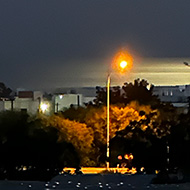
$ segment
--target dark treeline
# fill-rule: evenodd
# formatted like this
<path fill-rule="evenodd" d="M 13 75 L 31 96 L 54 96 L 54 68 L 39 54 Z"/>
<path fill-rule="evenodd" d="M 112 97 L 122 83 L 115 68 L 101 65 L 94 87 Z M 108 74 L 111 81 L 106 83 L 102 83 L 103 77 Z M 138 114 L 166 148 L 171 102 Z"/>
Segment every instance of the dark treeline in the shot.
<path fill-rule="evenodd" d="M 45 127 L 38 117 L 34 119 L 34 120 L 25 113 L 23 112 L 12 112 L 8 111 L 6 112 L 0 112 L 0 159 L 1 177 L 11 179 L 19 178 L 18 171 L 30 170 L 30 175 L 26 172 L 20 173 L 25 178 L 44 179 L 48 179 L 54 175 L 59 173 L 64 167 L 68 165 L 76 168 L 79 164 L 79 160 L 77 155 L 72 144 L 63 141 L 58 143 L 58 129 L 51 127 Z M 69 154 L 74 155 L 69 158 Z"/>

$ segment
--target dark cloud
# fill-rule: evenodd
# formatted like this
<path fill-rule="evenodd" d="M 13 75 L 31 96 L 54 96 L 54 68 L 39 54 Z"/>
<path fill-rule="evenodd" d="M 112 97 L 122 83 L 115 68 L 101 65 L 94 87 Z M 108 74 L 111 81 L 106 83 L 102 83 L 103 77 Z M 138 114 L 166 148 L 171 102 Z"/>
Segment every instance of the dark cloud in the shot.
<path fill-rule="evenodd" d="M 49 73 L 53 63 L 57 67 L 64 65 L 66 69 L 68 62 L 79 60 L 92 60 L 112 56 L 115 51 L 121 47 L 125 47 L 129 49 L 133 52 L 145 57 L 185 57 L 189 56 L 190 48 L 190 25 L 188 20 L 190 17 L 190 0 L 161 0 L 157 1 L 147 0 L 87 0 L 58 0 L 54 1 L 50 0 L 34 0 L 30 1 L 22 0 L 17 1 L 13 0 L 6 1 L 0 0 L 0 65 L 1 75 L 0 80 L 6 81 L 14 86 L 19 85 L 22 80 L 20 76 L 35 76 L 36 67 L 41 73 L 45 70 Z"/>

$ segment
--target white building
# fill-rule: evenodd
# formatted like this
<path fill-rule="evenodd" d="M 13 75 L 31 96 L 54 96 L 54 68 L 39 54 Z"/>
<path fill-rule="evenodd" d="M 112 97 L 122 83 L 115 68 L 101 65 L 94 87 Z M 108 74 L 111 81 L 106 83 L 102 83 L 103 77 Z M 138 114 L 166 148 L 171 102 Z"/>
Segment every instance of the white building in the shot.
<path fill-rule="evenodd" d="M 83 98 L 82 94 L 56 94 L 55 96 L 54 94 L 53 101 L 54 99 L 54 103 L 55 109 L 54 107 L 55 112 L 62 111 L 72 106 L 76 107 L 77 106 L 83 106 L 82 96 Z"/>
<path fill-rule="evenodd" d="M 86 103 L 92 102 L 95 98 L 95 88 L 77 88 L 73 90 L 74 89 L 68 88 L 64 88 L 62 89 L 58 89 L 53 96 L 51 100 L 45 100 L 44 101 L 42 92 L 38 91 L 27 91 L 21 90 L 17 91 L 17 94 L 12 101 L 8 99 L 2 99 L 2 101 L 0 101 L 0 111 L 5 111 L 9 110 L 18 111 L 24 111 L 30 114 L 35 114 L 39 112 L 39 111 L 44 113 L 45 114 L 49 114 L 60 111 L 64 111 L 64 110 L 69 108 L 72 106 L 76 107 L 79 106 L 85 106 Z"/>
<path fill-rule="evenodd" d="M 30 114 L 35 114 L 39 112 L 40 105 L 43 98 L 43 96 L 42 92 L 38 91 L 19 91 L 17 96 L 16 96 L 14 100 L 5 100 L 0 102 L 0 111 L 6 111 L 10 110 L 17 111 L 24 111 Z"/>
<path fill-rule="evenodd" d="M 95 100 L 96 89 L 91 87 L 83 87 L 81 88 L 64 88 L 56 89 L 55 93 L 53 97 L 54 110 L 55 112 L 62 111 L 71 107 L 72 106 L 76 107 L 79 106 L 85 106 L 86 103 L 93 102 L 94 98 Z"/>
<path fill-rule="evenodd" d="M 158 98 L 163 102 L 168 102 L 172 103 L 174 107 L 177 107 L 180 112 L 185 113 L 187 113 L 189 108 L 190 89 L 190 85 L 182 85 L 178 86 L 155 86 L 153 90 L 153 94 L 156 95 L 158 95 Z"/>

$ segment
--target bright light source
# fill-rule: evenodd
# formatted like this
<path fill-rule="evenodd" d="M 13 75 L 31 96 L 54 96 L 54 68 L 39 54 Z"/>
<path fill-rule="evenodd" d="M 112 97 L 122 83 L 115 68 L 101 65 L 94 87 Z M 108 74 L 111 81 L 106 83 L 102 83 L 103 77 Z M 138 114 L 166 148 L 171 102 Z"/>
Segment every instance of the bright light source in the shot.
<path fill-rule="evenodd" d="M 126 154 L 125 153 L 124 158 L 128 160 L 132 160 L 133 159 L 133 155 L 130 153 L 131 154 Z"/>
<path fill-rule="evenodd" d="M 49 106 L 47 103 L 41 103 L 40 108 L 40 109 L 42 112 L 43 114 L 46 110 L 47 112 L 47 110 Z"/>
<path fill-rule="evenodd" d="M 120 67 L 123 69 L 127 66 L 127 62 L 125 61 L 121 61 L 120 63 Z"/>
<path fill-rule="evenodd" d="M 123 50 L 122 51 L 118 51 L 114 57 L 113 56 L 112 65 L 112 69 L 117 72 L 121 73 L 125 73 L 125 72 L 130 70 L 132 68 L 133 62 L 133 58 L 127 51 Z"/>
<path fill-rule="evenodd" d="M 26 171 L 27 169 L 27 167 L 25 166 L 23 166 L 23 171 Z"/>
<path fill-rule="evenodd" d="M 142 167 L 140 169 L 141 172 L 145 171 L 145 169 L 146 168 Z"/>
<path fill-rule="evenodd" d="M 122 160 L 122 156 L 120 154 L 118 157 L 119 160 Z"/>

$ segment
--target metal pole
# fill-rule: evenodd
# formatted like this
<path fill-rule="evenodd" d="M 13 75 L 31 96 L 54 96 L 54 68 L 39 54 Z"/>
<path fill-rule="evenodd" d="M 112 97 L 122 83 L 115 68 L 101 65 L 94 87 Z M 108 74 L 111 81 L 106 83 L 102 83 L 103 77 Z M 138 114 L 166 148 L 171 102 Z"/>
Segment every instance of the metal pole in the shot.
<path fill-rule="evenodd" d="M 109 160 L 109 133 L 110 119 L 109 115 L 110 107 L 109 109 L 110 105 L 110 74 L 108 74 L 107 83 L 107 170 L 109 170 L 109 163 L 110 165 Z"/>
<path fill-rule="evenodd" d="M 58 108 L 59 104 L 57 102 L 56 107 L 56 111 L 58 114 L 59 109 Z"/>
<path fill-rule="evenodd" d="M 170 159 L 169 158 L 170 148 L 167 140 L 167 171 L 169 171 Z"/>

